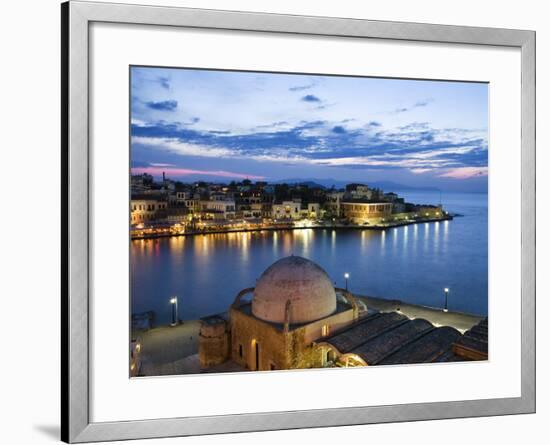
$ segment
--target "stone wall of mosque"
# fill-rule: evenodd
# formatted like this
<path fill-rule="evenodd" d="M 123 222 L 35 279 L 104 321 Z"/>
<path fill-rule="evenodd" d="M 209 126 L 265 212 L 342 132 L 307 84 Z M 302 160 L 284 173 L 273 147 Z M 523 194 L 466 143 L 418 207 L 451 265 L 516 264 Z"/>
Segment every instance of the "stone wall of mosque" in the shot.
<path fill-rule="evenodd" d="M 354 322 L 354 312 L 351 306 L 348 310 L 340 311 L 334 314 L 307 324 L 303 327 L 304 331 L 304 343 L 309 344 L 323 337 L 325 337 L 346 327 Z"/>
<path fill-rule="evenodd" d="M 202 321 L 199 334 L 199 359 L 201 368 L 206 368 L 224 363 L 229 357 L 230 349 L 230 336 L 228 323 L 220 319 L 215 321 Z"/>
<path fill-rule="evenodd" d="M 352 321 L 352 311 L 346 311 L 335 316 L 296 328 L 286 332 L 271 324 L 244 313 L 238 309 L 231 309 L 231 357 L 233 361 L 248 369 L 255 370 L 298 369 L 323 367 L 323 354 L 321 349 L 313 345 L 312 331 L 318 333 L 315 337 L 322 337 L 323 326 L 328 327 L 325 336 L 332 332 L 329 326 L 336 330 L 336 326 L 340 328 Z"/>
<path fill-rule="evenodd" d="M 287 355 L 287 335 L 276 327 L 264 321 L 260 320 L 237 309 L 231 308 L 231 357 L 234 362 L 250 370 L 265 370 L 288 369 L 288 365 L 289 359 Z"/>
<path fill-rule="evenodd" d="M 313 345 L 312 342 L 333 333 L 353 322 L 353 310 L 350 309 L 285 332 L 281 326 L 277 326 L 259 319 L 239 309 L 231 308 L 230 313 L 230 322 L 220 319 L 211 319 L 202 321 L 199 337 L 199 356 L 201 369 L 218 365 L 230 359 L 244 368 L 252 370 L 269 370 L 314 368 L 323 366 L 323 353 L 321 349 Z"/>
<path fill-rule="evenodd" d="M 294 369 L 317 368 L 322 366 L 322 356 L 318 348 L 310 343 L 306 343 L 306 334 L 307 336 L 306 326 L 296 329 L 289 333 L 288 351 L 289 363 L 288 369 Z"/>

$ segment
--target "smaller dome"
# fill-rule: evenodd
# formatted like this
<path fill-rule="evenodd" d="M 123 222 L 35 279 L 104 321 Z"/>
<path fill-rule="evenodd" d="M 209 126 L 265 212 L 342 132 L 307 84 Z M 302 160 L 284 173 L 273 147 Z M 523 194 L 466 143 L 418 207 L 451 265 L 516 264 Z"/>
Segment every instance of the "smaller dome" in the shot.
<path fill-rule="evenodd" d="M 305 258 L 297 256 L 290 256 L 277 261 L 264 272 L 257 282 L 252 300 L 252 314 L 260 319 L 272 322 L 281 323 L 285 322 L 285 310 L 287 301 L 290 301 L 290 323 L 305 323 L 323 318 L 335 312 L 337 303 L 335 290 L 327 273 L 317 264 Z"/>

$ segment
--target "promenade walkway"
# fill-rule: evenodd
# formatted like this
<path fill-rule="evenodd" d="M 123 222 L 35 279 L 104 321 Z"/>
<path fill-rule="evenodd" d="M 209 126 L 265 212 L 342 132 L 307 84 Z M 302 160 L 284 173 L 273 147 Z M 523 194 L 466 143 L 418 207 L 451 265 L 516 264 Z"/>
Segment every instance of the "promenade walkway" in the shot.
<path fill-rule="evenodd" d="M 163 375 L 173 375 L 199 372 L 199 361 L 189 358 L 198 353 L 198 338 L 200 326 L 199 320 L 188 320 L 176 326 L 160 326 L 134 335 L 140 339 L 141 347 L 141 366 L 140 375 L 148 376 Z"/>
<path fill-rule="evenodd" d="M 264 231 L 299 230 L 309 229 L 318 230 L 373 230 L 378 231 L 416 224 L 435 222 L 440 222 L 453 219 L 453 215 L 444 215 L 440 217 L 428 218 L 419 218 L 408 220 L 389 221 L 384 223 L 369 225 L 362 224 L 326 223 L 311 223 L 304 225 L 299 222 L 278 223 L 270 224 L 249 224 L 245 227 L 234 228 L 221 226 L 216 228 L 212 227 L 207 229 L 182 232 L 175 232 L 169 227 L 157 228 L 153 227 L 145 229 L 131 229 L 130 234 L 132 240 L 161 238 L 176 236 L 189 236 L 213 234 L 221 234 L 240 233 Z"/>
<path fill-rule="evenodd" d="M 389 300 L 373 297 L 358 295 L 354 294 L 356 298 L 362 299 L 366 304 L 369 310 L 384 312 L 398 311 L 410 318 L 423 318 L 430 322 L 436 326 L 450 326 L 456 329 L 462 333 L 471 328 L 486 317 L 482 316 L 451 311 L 445 312 L 440 308 L 435 308 L 405 303 L 398 300 Z"/>

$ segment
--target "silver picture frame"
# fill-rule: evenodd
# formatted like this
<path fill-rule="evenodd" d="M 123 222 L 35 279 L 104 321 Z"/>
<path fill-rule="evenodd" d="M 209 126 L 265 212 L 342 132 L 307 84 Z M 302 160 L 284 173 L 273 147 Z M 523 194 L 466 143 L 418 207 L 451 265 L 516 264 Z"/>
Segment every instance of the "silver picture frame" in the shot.
<path fill-rule="evenodd" d="M 70 1 L 61 5 L 62 29 L 62 223 L 62 336 L 61 433 L 63 441 L 71 443 L 289 429 L 351 425 L 391 422 L 529 413 L 535 412 L 535 35 L 533 31 L 316 17 L 164 7 Z M 90 421 L 89 289 L 91 284 L 90 279 L 89 149 L 88 144 L 89 110 L 88 93 L 89 25 L 95 22 L 168 26 L 342 37 L 482 45 L 517 48 L 521 50 L 521 281 L 521 396 L 516 398 L 472 400 L 349 408 L 339 407 L 328 409 L 199 417 L 172 418 L 98 423 Z"/>

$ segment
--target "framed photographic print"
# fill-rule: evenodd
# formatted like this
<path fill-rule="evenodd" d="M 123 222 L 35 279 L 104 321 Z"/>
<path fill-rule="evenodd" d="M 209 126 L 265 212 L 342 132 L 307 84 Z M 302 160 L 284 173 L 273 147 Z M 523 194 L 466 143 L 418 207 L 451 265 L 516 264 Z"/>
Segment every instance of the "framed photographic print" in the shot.
<path fill-rule="evenodd" d="M 62 342 L 62 440 L 71 443 L 535 412 L 535 186 L 535 34 L 528 31 L 82 2 L 73 1 L 62 4 L 63 213 Z"/>

